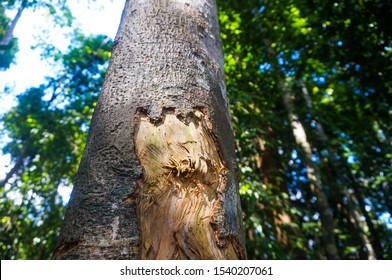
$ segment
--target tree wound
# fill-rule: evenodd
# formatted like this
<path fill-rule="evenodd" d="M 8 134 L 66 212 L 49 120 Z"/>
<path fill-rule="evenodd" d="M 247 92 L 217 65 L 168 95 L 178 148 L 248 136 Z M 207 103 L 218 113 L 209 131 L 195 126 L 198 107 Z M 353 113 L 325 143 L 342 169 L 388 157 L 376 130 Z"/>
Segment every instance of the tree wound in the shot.
<path fill-rule="evenodd" d="M 136 153 L 143 167 L 143 177 L 139 182 L 137 203 L 140 231 L 140 259 L 237 259 L 235 249 L 230 242 L 222 243 L 219 236 L 219 230 L 216 225 L 216 221 L 223 218 L 221 195 L 225 187 L 227 170 L 219 154 L 217 145 L 210 128 L 209 118 L 201 110 L 196 110 L 184 116 L 174 114 L 174 109 L 165 113 L 159 123 L 151 119 L 147 114 L 138 112 L 135 139 Z"/>

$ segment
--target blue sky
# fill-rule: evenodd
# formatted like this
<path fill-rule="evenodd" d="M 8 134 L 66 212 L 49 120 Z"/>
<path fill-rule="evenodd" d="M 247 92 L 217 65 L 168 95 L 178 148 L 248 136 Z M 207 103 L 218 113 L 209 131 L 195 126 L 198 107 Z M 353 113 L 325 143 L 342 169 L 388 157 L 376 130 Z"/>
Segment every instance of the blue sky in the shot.
<path fill-rule="evenodd" d="M 43 80 L 44 76 L 51 72 L 45 62 L 40 60 L 40 49 L 33 50 L 30 48 L 37 43 L 37 36 L 45 31 L 49 32 L 48 36 L 55 46 L 65 50 L 68 45 L 68 41 L 64 36 L 65 33 L 70 31 L 70 29 L 51 28 L 52 23 L 44 10 L 33 11 L 30 9 L 23 12 L 22 16 L 16 27 L 14 34 L 19 40 L 19 46 L 20 50 L 17 55 L 16 64 L 6 71 L 1 73 L 0 86 L 0 91 L 3 91 L 5 85 L 14 86 L 15 92 L 20 92 L 29 87 L 39 85 Z M 105 34 L 113 38 L 117 30 L 124 2 L 124 1 L 97 0 L 89 4 L 90 1 L 69 0 L 69 5 L 81 28 L 86 34 L 90 33 L 95 34 Z M 0 107 L 2 113 L 5 107 L 9 109 L 8 102 L 1 102 Z"/>
<path fill-rule="evenodd" d="M 40 59 L 40 50 L 30 48 L 38 43 L 37 35 L 48 32 L 48 38 L 54 45 L 62 50 L 66 50 L 69 42 L 64 35 L 72 30 L 68 29 L 52 28 L 52 23 L 43 9 L 34 11 L 30 10 L 25 10 L 15 29 L 14 34 L 19 40 L 19 51 L 16 58 L 16 64 L 12 65 L 9 70 L 0 73 L 0 115 L 7 111 L 15 104 L 15 94 L 21 93 L 28 88 L 40 85 L 44 80 L 45 76 L 49 75 L 53 71 L 48 64 Z M 116 34 L 125 0 L 98 0 L 94 1 L 70 0 L 68 2 L 73 14 L 76 18 L 76 23 L 85 34 L 105 34 L 113 38 Z M 0 152 L 0 180 L 4 177 L 7 171 L 11 169 L 12 164 L 8 155 L 2 155 Z M 0 149 L 9 139 L 0 132 Z M 12 94 L 5 93 L 5 87 L 12 87 Z M 65 197 L 70 190 L 68 188 L 63 190 Z"/>

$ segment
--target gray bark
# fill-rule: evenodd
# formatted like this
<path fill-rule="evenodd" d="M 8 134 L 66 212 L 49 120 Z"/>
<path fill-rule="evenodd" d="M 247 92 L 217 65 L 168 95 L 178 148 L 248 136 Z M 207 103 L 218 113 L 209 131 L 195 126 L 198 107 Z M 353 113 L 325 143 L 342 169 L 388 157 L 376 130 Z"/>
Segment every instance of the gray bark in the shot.
<path fill-rule="evenodd" d="M 202 247 L 198 248 L 186 243 L 187 234 L 199 232 L 195 224 L 186 230 L 182 227 L 175 232 L 177 245 L 190 249 L 176 252 L 171 258 L 245 258 L 244 239 L 236 173 L 233 135 L 224 81 L 223 62 L 216 6 L 214 1 L 204 0 L 128 0 L 125 5 L 119 29 L 116 37 L 111 60 L 91 125 L 86 147 L 79 168 L 58 243 L 53 258 L 58 259 L 123 259 L 170 258 L 153 252 L 157 247 L 156 235 L 146 241 L 145 221 L 139 217 L 151 217 L 142 206 L 164 205 L 167 201 L 155 201 L 161 197 L 151 197 L 148 205 L 144 197 L 155 191 L 154 187 L 162 186 L 166 182 L 162 177 L 158 183 L 147 181 L 145 158 L 139 158 L 136 152 L 143 153 L 136 144 L 143 128 L 147 136 L 155 128 L 161 133 L 169 121 L 176 119 L 186 126 L 202 126 L 201 131 L 207 131 L 209 143 L 215 142 L 215 148 L 219 155 L 217 161 L 223 165 L 216 177 L 219 182 L 212 197 L 214 209 L 209 217 L 208 232 L 213 233 L 215 242 L 220 253 L 206 256 L 201 253 Z M 173 167 L 175 158 L 159 168 L 164 172 L 154 176 L 164 176 L 172 177 L 167 184 L 185 184 L 189 178 L 202 185 L 206 176 L 201 176 L 202 166 L 207 173 L 216 170 L 212 161 L 198 159 L 195 164 L 189 155 L 187 166 Z M 169 143 L 156 153 L 173 152 L 173 145 Z M 171 213 L 164 206 L 160 218 Z M 182 153 L 191 149 L 184 141 Z M 170 131 L 182 137 L 180 128 Z M 148 150 L 156 151 L 155 146 L 147 145 Z M 165 200 L 169 196 L 174 194 L 165 193 Z"/>

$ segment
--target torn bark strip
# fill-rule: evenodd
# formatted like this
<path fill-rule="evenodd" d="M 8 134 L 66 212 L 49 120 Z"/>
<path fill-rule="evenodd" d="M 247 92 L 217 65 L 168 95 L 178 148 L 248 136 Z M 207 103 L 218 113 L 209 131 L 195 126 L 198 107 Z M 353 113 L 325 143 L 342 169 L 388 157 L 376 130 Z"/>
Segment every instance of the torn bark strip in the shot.
<path fill-rule="evenodd" d="M 143 178 L 138 182 L 140 187 L 137 205 L 141 238 L 140 255 L 142 259 L 238 259 L 233 244 L 219 240 L 219 229 L 215 226 L 216 222 L 223 218 L 223 212 L 215 208 L 221 206 L 220 195 L 225 187 L 227 170 L 219 154 L 219 149 L 209 127 L 209 120 L 205 113 L 198 109 L 185 116 L 177 115 L 172 111 L 163 115 L 159 123 L 151 119 L 145 114 L 139 111 L 137 118 L 137 125 L 135 139 L 136 153 L 143 168 Z"/>

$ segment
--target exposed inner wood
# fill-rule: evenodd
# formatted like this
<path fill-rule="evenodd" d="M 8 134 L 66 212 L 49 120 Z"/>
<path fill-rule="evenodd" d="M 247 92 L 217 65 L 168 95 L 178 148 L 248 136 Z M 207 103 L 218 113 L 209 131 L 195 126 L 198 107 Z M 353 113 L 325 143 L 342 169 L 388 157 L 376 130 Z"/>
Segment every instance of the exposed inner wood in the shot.
<path fill-rule="evenodd" d="M 220 195 L 225 187 L 225 179 L 226 169 L 219 154 L 214 138 L 209 127 L 209 121 L 207 116 L 198 109 L 186 116 L 178 116 L 172 111 L 164 115 L 162 120 L 159 124 L 152 122 L 148 116 L 139 111 L 135 138 L 136 152 L 143 168 L 143 178 L 139 181 L 138 210 L 141 243 L 140 248 L 140 259 L 237 259 L 234 246 L 229 242 L 222 244 L 219 239 L 219 234 L 215 226 L 220 205 Z"/>

